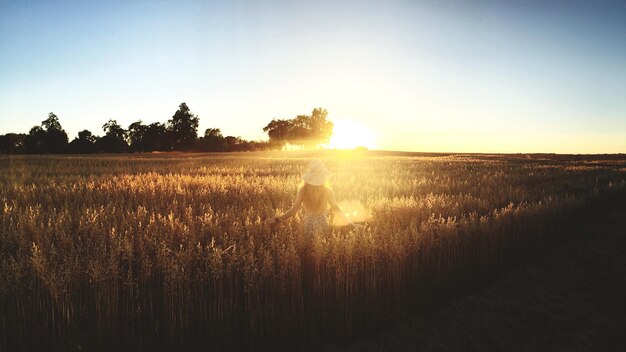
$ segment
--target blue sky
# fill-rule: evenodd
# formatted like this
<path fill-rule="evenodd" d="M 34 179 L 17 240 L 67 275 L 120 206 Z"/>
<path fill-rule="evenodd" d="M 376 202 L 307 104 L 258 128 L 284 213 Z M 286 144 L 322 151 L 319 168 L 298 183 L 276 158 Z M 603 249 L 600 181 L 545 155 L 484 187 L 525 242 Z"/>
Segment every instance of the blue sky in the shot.
<path fill-rule="evenodd" d="M 25 132 L 46 118 L 48 112 L 55 112 L 72 139 L 83 128 L 102 135 L 101 126 L 111 117 L 125 126 L 141 118 L 145 123 L 168 120 L 183 100 L 200 116 L 200 133 L 209 127 L 219 127 L 226 134 L 252 139 L 266 138 L 261 129 L 273 118 L 290 118 L 321 106 L 328 109 L 330 119 L 359 125 L 376 133 L 376 148 L 394 150 L 483 152 L 555 152 L 568 153 L 626 152 L 626 2 L 612 1 L 308 1 L 0 1 L 0 133 Z"/>

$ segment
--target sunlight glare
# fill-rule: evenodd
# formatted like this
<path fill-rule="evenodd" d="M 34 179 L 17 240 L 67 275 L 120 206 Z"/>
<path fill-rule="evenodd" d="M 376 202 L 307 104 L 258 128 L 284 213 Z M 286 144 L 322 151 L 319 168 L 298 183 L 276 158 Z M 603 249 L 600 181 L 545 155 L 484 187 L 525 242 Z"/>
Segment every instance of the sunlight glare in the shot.
<path fill-rule="evenodd" d="M 354 222 L 365 222 L 370 220 L 371 214 L 360 201 L 353 199 L 351 200 L 344 200 L 338 203 L 339 206 L 342 210 L 346 218 Z M 343 218 L 335 216 L 333 220 L 333 226 L 343 226 L 347 225 Z"/>
<path fill-rule="evenodd" d="M 330 149 L 354 149 L 358 147 L 364 147 L 370 149 L 376 148 L 375 147 L 376 136 L 369 128 L 358 122 L 349 120 L 338 120 L 334 122 L 333 134 L 328 145 Z"/>

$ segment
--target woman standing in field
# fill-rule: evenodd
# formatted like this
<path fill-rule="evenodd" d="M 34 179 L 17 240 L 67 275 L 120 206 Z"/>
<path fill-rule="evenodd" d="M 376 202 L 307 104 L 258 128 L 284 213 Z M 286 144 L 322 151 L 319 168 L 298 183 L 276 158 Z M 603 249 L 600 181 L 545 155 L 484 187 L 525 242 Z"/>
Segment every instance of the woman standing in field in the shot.
<path fill-rule="evenodd" d="M 304 183 L 298 190 L 295 202 L 289 211 L 266 221 L 269 225 L 278 224 L 296 214 L 302 205 L 304 207 L 303 228 L 305 234 L 309 238 L 328 232 L 330 228 L 328 221 L 328 205 L 330 205 L 330 209 L 335 212 L 335 215 L 341 217 L 346 224 L 354 225 L 343 213 L 337 204 L 334 193 L 331 189 L 327 187 L 327 179 L 331 174 L 320 160 L 312 160 L 309 165 L 309 169 L 302 177 Z"/>
<path fill-rule="evenodd" d="M 303 224 L 303 235 L 300 250 L 300 270 L 301 280 L 302 308 L 308 322 L 317 321 L 321 318 L 315 316 L 320 309 L 319 295 L 315 293 L 319 288 L 319 282 L 316 286 L 316 277 L 319 277 L 319 267 L 315 265 L 316 260 L 313 251 L 313 244 L 315 239 L 330 232 L 330 226 L 328 222 L 328 212 L 329 208 L 347 224 L 354 225 L 344 214 L 337 204 L 334 193 L 327 185 L 327 179 L 331 174 L 320 160 L 311 160 L 308 171 L 302 177 L 304 182 L 298 190 L 294 204 L 288 211 L 281 215 L 267 220 L 267 224 L 271 225 L 278 224 L 294 215 L 299 211 L 300 207 L 304 207 Z M 312 324 L 308 328 L 313 329 Z"/>

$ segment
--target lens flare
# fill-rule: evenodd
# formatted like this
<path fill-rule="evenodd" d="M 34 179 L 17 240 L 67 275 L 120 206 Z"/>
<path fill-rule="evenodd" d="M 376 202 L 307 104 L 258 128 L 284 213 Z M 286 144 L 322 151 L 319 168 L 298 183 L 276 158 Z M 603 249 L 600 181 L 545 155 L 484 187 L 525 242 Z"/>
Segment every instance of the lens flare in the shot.
<path fill-rule="evenodd" d="M 328 145 L 330 149 L 354 149 L 360 147 L 364 147 L 370 149 L 374 149 L 376 146 L 376 135 L 366 126 L 358 122 L 349 120 L 338 120 L 334 122 L 333 134 Z"/>
<path fill-rule="evenodd" d="M 369 212 L 361 202 L 357 200 L 346 200 L 338 203 L 339 206 L 346 218 L 354 222 L 363 222 L 368 221 L 370 217 Z M 343 226 L 347 225 L 344 219 L 339 216 L 335 216 L 333 220 L 333 226 Z"/>

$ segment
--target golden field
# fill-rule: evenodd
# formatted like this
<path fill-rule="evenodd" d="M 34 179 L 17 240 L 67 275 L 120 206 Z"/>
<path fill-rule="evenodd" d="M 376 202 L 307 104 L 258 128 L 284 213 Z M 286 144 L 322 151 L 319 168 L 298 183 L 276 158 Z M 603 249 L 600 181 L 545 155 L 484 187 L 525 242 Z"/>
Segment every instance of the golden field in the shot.
<path fill-rule="evenodd" d="M 0 350 L 36 349 L 45 346 L 68 350 L 110 348 L 145 350 L 176 348 L 189 349 L 244 349 L 307 348 L 323 341 L 337 340 L 375 330 L 401 316 L 476 283 L 488 280 L 566 240 L 579 223 L 623 202 L 626 189 L 626 156 L 496 155 L 450 155 L 364 152 L 195 154 L 142 154 L 122 156 L 0 156 Z M 299 216 L 274 229 L 263 225 L 266 218 L 288 210 L 310 158 L 321 158 L 333 173 L 331 185 L 343 210 L 370 227 L 354 229 L 336 226 L 331 234 L 308 241 L 300 233 Z"/>

